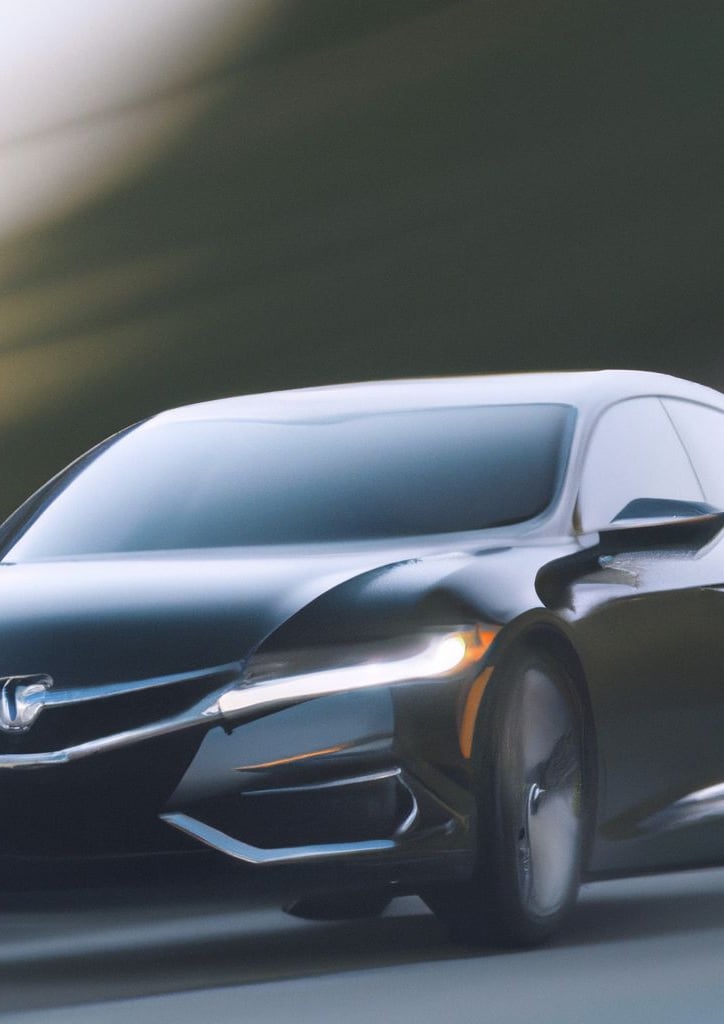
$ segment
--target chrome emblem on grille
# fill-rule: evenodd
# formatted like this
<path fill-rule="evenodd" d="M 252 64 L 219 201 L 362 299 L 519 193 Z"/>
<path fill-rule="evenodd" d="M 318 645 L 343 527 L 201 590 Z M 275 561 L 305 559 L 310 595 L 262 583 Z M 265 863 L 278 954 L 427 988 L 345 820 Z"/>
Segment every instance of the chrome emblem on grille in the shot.
<path fill-rule="evenodd" d="M 39 675 L 15 676 L 0 678 L 0 729 L 6 732 L 23 732 L 30 728 L 45 704 L 47 692 L 54 683 L 49 675 L 37 674 Z"/>

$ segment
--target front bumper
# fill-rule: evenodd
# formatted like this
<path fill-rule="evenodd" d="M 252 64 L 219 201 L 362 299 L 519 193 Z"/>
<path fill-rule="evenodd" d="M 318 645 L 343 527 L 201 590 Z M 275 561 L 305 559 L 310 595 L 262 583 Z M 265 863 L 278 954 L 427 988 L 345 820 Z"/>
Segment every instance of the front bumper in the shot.
<path fill-rule="evenodd" d="M 50 749 L 26 749 L 31 735 L 36 748 L 43 736 L 36 729 L 10 739 L 18 749 L 0 752 L 0 818 L 5 824 L 5 839 L 0 838 L 0 853 L 31 854 L 39 850 L 73 854 L 192 848 L 199 843 L 250 865 L 299 864 L 322 860 L 380 866 L 383 873 L 403 864 L 431 864 L 448 856 L 466 871 L 472 862 L 472 797 L 464 787 L 447 787 L 445 780 L 408 762 L 395 747 L 395 715 L 389 686 L 315 691 L 314 681 L 304 690 L 245 684 L 243 663 L 232 663 L 197 672 L 105 687 L 48 694 L 41 722 L 46 729 L 63 720 L 71 733 L 76 709 L 98 709 L 98 721 L 109 721 L 121 705 L 147 715 L 147 700 L 202 691 L 202 699 L 175 713 L 113 732 Z"/>

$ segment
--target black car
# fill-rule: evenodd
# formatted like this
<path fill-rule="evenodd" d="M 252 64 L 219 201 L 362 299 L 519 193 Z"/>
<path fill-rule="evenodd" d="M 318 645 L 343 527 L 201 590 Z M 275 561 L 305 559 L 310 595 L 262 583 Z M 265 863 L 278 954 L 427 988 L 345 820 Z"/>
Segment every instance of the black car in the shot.
<path fill-rule="evenodd" d="M 165 412 L 110 438 L 54 478 L 15 512 L 0 530 L 0 856 L 54 858 L 209 848 L 251 865 L 337 866 L 345 883 L 339 891 L 299 899 L 295 911 L 310 916 L 375 912 L 397 893 L 419 892 L 453 930 L 472 940 L 530 944 L 544 939 L 570 910 L 582 879 L 724 862 L 724 396 L 704 387 L 658 374 L 606 371 L 371 383 L 232 398 Z"/>

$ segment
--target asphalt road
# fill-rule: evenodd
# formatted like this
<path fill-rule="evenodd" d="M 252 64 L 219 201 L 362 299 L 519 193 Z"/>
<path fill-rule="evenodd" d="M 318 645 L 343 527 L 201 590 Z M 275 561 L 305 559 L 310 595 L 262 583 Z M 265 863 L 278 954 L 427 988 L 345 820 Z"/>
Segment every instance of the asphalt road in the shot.
<path fill-rule="evenodd" d="M 449 945 L 440 926 L 416 898 L 397 900 L 381 920 L 346 923 L 309 923 L 290 918 L 248 894 L 229 895 L 223 879 L 190 889 L 181 897 L 174 887 L 79 888 L 65 894 L 35 891 L 5 897 L 0 945 L 0 1020 L 40 1024 L 142 1022 L 169 1024 L 245 1021 L 303 1024 L 331 1021 L 358 1022 L 533 1022 L 540 1024 L 586 1024 L 636 1022 L 721 1022 L 724 1018 L 724 869 L 597 884 L 585 887 L 575 916 L 565 933 L 545 949 L 523 952 L 474 951 Z"/>

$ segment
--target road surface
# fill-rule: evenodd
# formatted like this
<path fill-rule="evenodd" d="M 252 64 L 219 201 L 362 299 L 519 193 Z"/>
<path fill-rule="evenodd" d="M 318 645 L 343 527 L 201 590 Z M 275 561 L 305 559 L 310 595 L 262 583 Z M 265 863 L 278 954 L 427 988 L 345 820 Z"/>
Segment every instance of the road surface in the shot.
<path fill-rule="evenodd" d="M 163 1024 L 247 1022 L 285 1024 L 421 1022 L 564 1024 L 615 1024 L 676 1021 L 694 1024 L 724 1021 L 724 869 L 662 877 L 601 883 L 585 886 L 576 914 L 563 935 L 545 949 L 522 952 L 477 951 L 450 946 L 439 924 L 415 897 L 397 900 L 381 920 L 340 923 L 311 923 L 290 918 L 249 893 L 228 894 L 226 880 L 188 887 L 181 899 L 176 887 L 133 885 L 77 888 L 65 893 L 31 890 L 5 897 L 0 948 L 0 1021 L 31 1024 L 119 1024 L 123 1022 Z"/>

